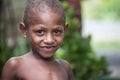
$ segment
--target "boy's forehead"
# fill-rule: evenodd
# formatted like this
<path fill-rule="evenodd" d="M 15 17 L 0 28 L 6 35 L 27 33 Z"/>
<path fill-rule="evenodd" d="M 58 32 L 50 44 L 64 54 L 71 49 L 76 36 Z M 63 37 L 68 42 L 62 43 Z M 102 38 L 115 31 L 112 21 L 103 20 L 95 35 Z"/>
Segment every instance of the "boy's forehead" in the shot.
<path fill-rule="evenodd" d="M 59 24 L 64 24 L 64 21 L 61 15 L 59 14 L 61 13 L 57 13 L 50 11 L 47 11 L 43 12 L 37 12 L 31 15 L 31 18 L 32 22 L 37 23 L 45 23 L 43 24 L 49 23 L 47 24 L 52 23 L 56 24 L 54 23 Z"/>

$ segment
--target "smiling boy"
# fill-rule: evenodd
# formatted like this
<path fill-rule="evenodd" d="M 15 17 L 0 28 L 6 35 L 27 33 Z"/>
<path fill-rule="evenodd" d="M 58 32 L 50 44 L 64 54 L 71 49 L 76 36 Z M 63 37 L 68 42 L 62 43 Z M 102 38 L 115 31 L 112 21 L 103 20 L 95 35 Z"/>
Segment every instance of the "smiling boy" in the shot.
<path fill-rule="evenodd" d="M 14 57 L 8 60 L 4 67 L 2 74 L 2 80 L 73 80 L 73 76 L 72 71 L 67 61 L 55 59 L 54 56 L 55 51 L 61 46 L 64 36 L 65 33 L 67 29 L 67 25 L 65 23 L 65 14 L 63 9 L 59 1 L 57 0 L 28 0 L 28 3 L 25 9 L 24 17 L 22 22 L 20 24 L 20 29 L 23 34 L 24 38 L 28 38 L 30 45 L 31 43 L 31 48 L 32 50 L 24 55 L 16 57 Z"/>

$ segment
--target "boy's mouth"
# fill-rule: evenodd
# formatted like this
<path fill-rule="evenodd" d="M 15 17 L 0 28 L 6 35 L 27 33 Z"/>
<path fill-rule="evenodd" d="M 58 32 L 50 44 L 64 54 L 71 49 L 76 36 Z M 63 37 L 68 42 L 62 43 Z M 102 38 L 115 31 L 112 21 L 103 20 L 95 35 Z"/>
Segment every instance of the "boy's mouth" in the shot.
<path fill-rule="evenodd" d="M 56 50 L 56 46 L 41 46 L 41 47 L 44 51 L 51 52 L 55 51 Z"/>

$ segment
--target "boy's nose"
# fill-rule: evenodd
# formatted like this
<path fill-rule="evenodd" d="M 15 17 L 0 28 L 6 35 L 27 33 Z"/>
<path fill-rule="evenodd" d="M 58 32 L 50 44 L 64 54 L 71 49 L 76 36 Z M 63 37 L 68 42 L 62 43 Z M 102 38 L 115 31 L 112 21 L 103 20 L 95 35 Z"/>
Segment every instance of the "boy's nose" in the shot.
<path fill-rule="evenodd" d="M 51 34 L 47 34 L 49 35 L 45 36 L 44 42 L 47 44 L 53 44 L 54 42 L 53 36 Z"/>

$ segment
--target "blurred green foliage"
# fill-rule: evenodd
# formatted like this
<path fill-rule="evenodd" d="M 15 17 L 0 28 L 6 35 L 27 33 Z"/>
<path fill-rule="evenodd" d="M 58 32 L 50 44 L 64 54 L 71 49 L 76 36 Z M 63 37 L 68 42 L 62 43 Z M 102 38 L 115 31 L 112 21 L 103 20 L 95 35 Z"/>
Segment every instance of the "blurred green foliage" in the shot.
<path fill-rule="evenodd" d="M 120 8 L 119 3 L 120 5 L 120 0 L 86 0 L 88 1 L 83 1 L 83 8 L 84 10 L 82 11 L 85 11 L 83 14 L 85 18 L 88 17 L 86 18 L 98 19 L 113 20 L 120 20 Z"/>
<path fill-rule="evenodd" d="M 74 8 L 70 6 L 69 5 L 67 2 L 63 2 L 63 6 L 64 6 L 66 12 L 67 22 L 68 24 L 69 22 L 69 27 L 64 40 L 63 45 L 58 51 L 56 55 L 58 58 L 62 58 L 65 59 L 70 62 L 71 65 L 74 73 L 75 79 L 76 80 L 98 80 L 98 78 L 103 77 L 109 74 L 109 72 L 107 68 L 108 65 L 106 61 L 104 56 L 100 57 L 97 56 L 93 51 L 90 44 L 91 40 L 91 36 L 86 37 L 82 37 L 80 31 L 79 33 L 79 28 L 75 26 L 81 25 L 80 24 L 80 21 L 76 18 L 74 16 L 74 12 L 75 14 Z"/>
<path fill-rule="evenodd" d="M 120 42 L 118 41 L 111 41 L 109 42 L 104 42 L 94 43 L 93 46 L 95 50 L 107 50 L 115 52 L 113 51 L 119 51 L 120 49 Z"/>

